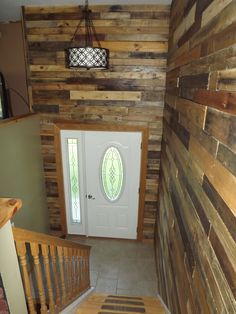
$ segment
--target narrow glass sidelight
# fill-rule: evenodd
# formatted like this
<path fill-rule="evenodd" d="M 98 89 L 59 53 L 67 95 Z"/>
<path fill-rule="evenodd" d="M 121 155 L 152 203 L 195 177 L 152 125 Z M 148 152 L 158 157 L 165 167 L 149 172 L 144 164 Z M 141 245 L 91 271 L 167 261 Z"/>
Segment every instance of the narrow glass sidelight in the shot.
<path fill-rule="evenodd" d="M 123 190 L 124 180 L 124 167 L 120 152 L 119 151 L 116 147 L 112 146 L 111 146 L 106 149 L 106 150 L 103 156 L 101 166 L 101 178 L 103 191 L 105 196 L 109 201 L 113 202 L 119 199 Z"/>
<path fill-rule="evenodd" d="M 67 139 L 68 151 L 68 162 L 70 189 L 69 188 L 70 194 L 71 216 L 72 223 L 81 223 L 81 213 L 80 198 L 79 177 L 79 172 L 78 151 L 78 140 L 76 139 L 69 138 Z"/>

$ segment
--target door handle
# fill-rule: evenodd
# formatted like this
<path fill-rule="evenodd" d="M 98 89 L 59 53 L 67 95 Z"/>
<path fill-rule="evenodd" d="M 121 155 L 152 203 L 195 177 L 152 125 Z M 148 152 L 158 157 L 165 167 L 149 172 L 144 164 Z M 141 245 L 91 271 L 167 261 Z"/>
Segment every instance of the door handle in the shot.
<path fill-rule="evenodd" d="M 95 200 L 94 199 L 96 198 L 91 195 L 92 194 L 87 195 L 86 193 L 86 198 L 89 199 Z"/>

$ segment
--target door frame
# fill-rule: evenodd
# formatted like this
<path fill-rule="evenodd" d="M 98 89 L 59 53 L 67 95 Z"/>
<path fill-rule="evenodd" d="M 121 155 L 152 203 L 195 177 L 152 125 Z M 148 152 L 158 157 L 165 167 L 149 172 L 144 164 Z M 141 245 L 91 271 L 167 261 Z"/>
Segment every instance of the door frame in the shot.
<path fill-rule="evenodd" d="M 143 240 L 144 218 L 145 197 L 146 185 L 147 164 L 148 152 L 148 145 L 149 131 L 148 126 L 131 125 L 119 124 L 118 125 L 105 123 L 107 124 L 88 123 L 90 124 L 81 123 L 74 121 L 63 120 L 59 120 L 54 122 L 54 139 L 56 158 L 56 170 L 58 187 L 60 211 L 62 230 L 64 236 L 68 234 L 67 226 L 66 213 L 65 199 L 64 184 L 63 176 L 62 157 L 61 153 L 60 132 L 62 130 L 94 131 L 103 131 L 126 132 L 140 132 L 142 137 L 141 144 L 141 152 L 140 175 L 139 204 L 138 209 L 137 240 L 141 241 Z"/>

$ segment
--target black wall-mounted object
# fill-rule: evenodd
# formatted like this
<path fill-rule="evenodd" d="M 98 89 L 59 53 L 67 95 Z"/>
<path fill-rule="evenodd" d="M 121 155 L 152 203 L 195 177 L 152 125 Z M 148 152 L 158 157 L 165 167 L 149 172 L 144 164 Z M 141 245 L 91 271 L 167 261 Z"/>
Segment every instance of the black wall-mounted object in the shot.
<path fill-rule="evenodd" d="M 0 71 L 0 120 L 3 119 L 9 118 L 10 115 L 9 110 L 9 98 L 7 89 L 5 83 L 4 77 L 2 73 Z"/>

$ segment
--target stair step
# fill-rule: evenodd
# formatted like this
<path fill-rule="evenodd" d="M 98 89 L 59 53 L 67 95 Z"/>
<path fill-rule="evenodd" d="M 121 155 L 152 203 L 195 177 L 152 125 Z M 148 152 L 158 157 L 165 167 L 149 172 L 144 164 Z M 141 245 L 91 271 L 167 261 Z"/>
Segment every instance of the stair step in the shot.
<path fill-rule="evenodd" d="M 75 313 L 78 314 L 143 314 L 141 313 L 150 314 L 165 314 L 166 312 L 161 302 L 158 298 L 148 297 L 144 297 L 117 295 L 111 295 L 99 293 L 91 293 L 78 307 Z"/>

